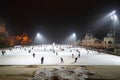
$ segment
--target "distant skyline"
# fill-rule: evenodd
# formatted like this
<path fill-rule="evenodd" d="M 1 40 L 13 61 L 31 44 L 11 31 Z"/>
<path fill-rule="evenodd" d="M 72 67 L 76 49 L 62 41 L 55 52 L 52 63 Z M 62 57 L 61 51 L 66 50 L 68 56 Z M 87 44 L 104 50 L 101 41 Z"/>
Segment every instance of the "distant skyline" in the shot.
<path fill-rule="evenodd" d="M 92 33 L 99 38 L 102 38 L 107 33 L 112 30 L 112 26 L 110 21 L 107 23 L 98 27 L 99 24 L 94 26 L 92 25 L 99 19 L 113 10 L 116 10 L 118 14 L 120 13 L 119 10 L 120 6 L 119 0 L 103 0 L 105 1 L 97 0 L 59 0 L 61 1 L 55 0 L 19 0 L 21 1 L 15 0 L 2 0 L 0 3 L 0 20 L 1 24 L 3 21 L 6 25 L 6 27 L 10 35 L 19 35 L 25 32 L 32 38 L 39 32 L 49 39 L 49 41 L 53 42 L 57 42 L 59 43 L 65 38 L 72 34 L 74 32 L 76 33 L 78 38 L 76 39 L 83 38 L 85 34 L 85 33 L 90 32 Z"/>

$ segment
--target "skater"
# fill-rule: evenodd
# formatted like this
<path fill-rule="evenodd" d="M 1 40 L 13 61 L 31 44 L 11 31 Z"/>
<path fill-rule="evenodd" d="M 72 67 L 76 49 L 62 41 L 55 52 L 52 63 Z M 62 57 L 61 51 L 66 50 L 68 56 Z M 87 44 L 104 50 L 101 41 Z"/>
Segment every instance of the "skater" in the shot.
<path fill-rule="evenodd" d="M 99 55 L 101 53 L 99 49 L 98 51 Z"/>
<path fill-rule="evenodd" d="M 80 54 L 78 54 L 78 58 L 80 58 Z"/>
<path fill-rule="evenodd" d="M 35 47 L 32 47 L 32 51 L 33 49 Z"/>
<path fill-rule="evenodd" d="M 32 50 L 27 51 L 30 53 L 31 51 Z"/>
<path fill-rule="evenodd" d="M 33 58 L 35 58 L 35 53 L 33 53 Z"/>
<path fill-rule="evenodd" d="M 53 50 L 53 53 L 55 53 L 55 50 Z"/>
<path fill-rule="evenodd" d="M 78 58 L 76 56 L 74 63 L 76 63 Z"/>
<path fill-rule="evenodd" d="M 13 49 L 10 48 L 9 50 L 11 51 Z"/>
<path fill-rule="evenodd" d="M 58 55 L 58 52 L 56 52 L 56 55 Z"/>
<path fill-rule="evenodd" d="M 43 56 L 41 59 L 41 64 L 43 64 L 44 58 Z"/>
<path fill-rule="evenodd" d="M 63 59 L 64 58 L 60 57 L 61 61 L 61 63 L 64 63 Z"/>
<path fill-rule="evenodd" d="M 61 50 L 62 51 L 64 51 L 63 47 Z"/>
<path fill-rule="evenodd" d="M 79 52 L 78 48 L 77 50 L 76 48 L 76 52 Z"/>
<path fill-rule="evenodd" d="M 80 53 L 80 51 L 77 52 Z"/>
<path fill-rule="evenodd" d="M 46 51 L 46 48 L 44 48 L 44 51 Z"/>
<path fill-rule="evenodd" d="M 4 56 L 5 52 L 5 51 L 2 50 L 2 56 Z"/>
<path fill-rule="evenodd" d="M 87 54 L 89 54 L 89 50 L 87 50 Z"/>
<path fill-rule="evenodd" d="M 74 54 L 72 54 L 72 58 L 74 58 Z"/>

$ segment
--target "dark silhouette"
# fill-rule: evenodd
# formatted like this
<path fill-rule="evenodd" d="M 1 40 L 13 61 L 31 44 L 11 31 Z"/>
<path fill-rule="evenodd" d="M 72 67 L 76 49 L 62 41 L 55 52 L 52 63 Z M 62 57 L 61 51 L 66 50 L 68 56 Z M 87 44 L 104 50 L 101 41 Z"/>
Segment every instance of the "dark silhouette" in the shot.
<path fill-rule="evenodd" d="M 80 54 L 78 54 L 78 58 L 80 58 Z"/>
<path fill-rule="evenodd" d="M 56 52 L 56 55 L 58 55 L 58 52 Z"/>
<path fill-rule="evenodd" d="M 35 53 L 33 53 L 33 58 L 35 58 Z"/>
<path fill-rule="evenodd" d="M 55 53 L 55 50 L 53 50 L 53 53 Z"/>
<path fill-rule="evenodd" d="M 43 64 L 44 58 L 43 56 L 41 59 L 41 64 Z"/>
<path fill-rule="evenodd" d="M 76 63 L 78 58 L 76 56 L 74 63 Z"/>
<path fill-rule="evenodd" d="M 2 55 L 3 57 L 6 51 L 2 50 Z"/>
<path fill-rule="evenodd" d="M 64 63 L 63 59 L 64 58 L 60 57 L 61 61 L 61 63 Z"/>
<path fill-rule="evenodd" d="M 32 50 L 27 51 L 30 53 L 31 51 Z"/>
<path fill-rule="evenodd" d="M 13 49 L 10 48 L 9 50 L 11 51 Z"/>
<path fill-rule="evenodd" d="M 99 49 L 98 51 L 99 55 L 101 53 Z"/>
<path fill-rule="evenodd" d="M 72 54 L 72 58 L 74 58 L 74 54 Z"/>

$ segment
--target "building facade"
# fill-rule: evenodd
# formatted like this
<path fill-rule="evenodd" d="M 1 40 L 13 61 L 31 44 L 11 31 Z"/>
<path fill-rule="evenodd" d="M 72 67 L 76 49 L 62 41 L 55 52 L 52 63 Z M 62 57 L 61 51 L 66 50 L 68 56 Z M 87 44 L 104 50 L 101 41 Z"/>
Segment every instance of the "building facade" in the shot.
<path fill-rule="evenodd" d="M 90 47 L 101 48 L 103 47 L 102 42 L 103 41 L 101 41 L 95 37 L 92 36 L 94 35 L 87 33 L 89 34 L 86 34 L 84 39 L 81 41 L 81 45 L 84 46 Z"/>
<path fill-rule="evenodd" d="M 108 33 L 107 36 L 104 37 L 103 40 L 100 40 L 95 37 L 94 38 L 92 34 L 86 34 L 84 38 L 79 44 L 82 46 L 90 47 L 104 49 L 112 49 L 115 47 L 113 45 L 115 44 L 113 42 L 114 38 L 112 34 L 113 33 Z M 116 40 L 116 45 L 115 43 L 116 49 L 120 49 L 120 42 L 119 38 L 117 39 Z"/>

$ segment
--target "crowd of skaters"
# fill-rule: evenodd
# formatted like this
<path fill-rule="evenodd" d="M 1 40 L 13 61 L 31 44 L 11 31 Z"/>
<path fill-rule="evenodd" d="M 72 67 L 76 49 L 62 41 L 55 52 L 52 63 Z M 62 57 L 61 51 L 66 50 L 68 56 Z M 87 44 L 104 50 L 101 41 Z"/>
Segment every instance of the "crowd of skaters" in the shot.
<path fill-rule="evenodd" d="M 74 48 L 69 46 L 67 48 L 70 50 L 70 54 L 72 54 L 71 57 L 72 58 L 74 59 L 74 63 L 76 63 L 79 58 L 80 60 L 81 53 L 80 55 L 80 50 L 77 49 L 75 50 L 74 51 L 76 51 L 78 55 L 76 57 L 74 53 L 76 52 L 74 52 L 73 54 L 73 49 L 71 48 Z M 48 50 L 53 52 L 53 54 L 56 54 L 54 55 L 59 56 L 59 52 L 54 49 L 55 47 L 59 49 L 61 51 L 65 51 L 65 49 L 60 46 L 60 47 L 54 45 L 53 47 Z M 32 48 L 28 50 L 28 53 L 33 53 L 32 54 L 33 58 L 36 58 L 36 54 L 31 52 L 33 51 L 32 50 L 34 49 L 34 46 L 32 46 Z M 63 59 L 61 55 L 59 58 L 60 58 L 60 62 L 61 64 L 64 63 L 64 57 Z M 39 47 L 37 48 L 44 47 L 43 50 L 46 51 L 48 49 L 46 47 L 48 46 L 44 46 L 40 45 L 41 46 L 37 46 Z M 42 56 L 41 59 L 41 64 L 45 63 L 44 62 L 44 56 Z M 3 56 L 4 56 L 6 52 L 7 51 L 3 50 L 1 51 L 2 55 Z M 27 51 L 26 47 L 22 47 L 24 48 L 20 47 L 20 50 L 23 50 Z M 91 49 L 85 49 L 87 50 L 87 54 L 89 54 L 89 50 Z M 11 51 L 13 49 L 10 48 L 9 50 Z M 100 51 L 97 52 L 100 53 Z"/>
<path fill-rule="evenodd" d="M 50 48 L 50 52 L 51 50 L 54 54 L 58 55 L 58 52 L 54 50 L 56 49 L 52 48 L 54 49 Z M 44 61 L 44 57 L 42 55 L 41 59 L 41 63 L 42 65 Z M 78 61 L 77 60 L 77 58 L 80 58 L 80 51 L 77 52 L 79 52 L 78 57 L 75 58 L 75 61 L 74 62 Z M 2 50 L 1 54 L 2 52 L 2 56 L 4 56 L 6 52 L 5 50 Z M 31 51 L 35 48 L 33 47 L 27 51 L 29 52 L 27 53 L 31 53 Z M 60 62 L 63 63 L 64 63 L 64 61 L 62 57 L 60 57 Z M 27 50 L 26 47 L 22 48 L 20 46 L 20 50 L 24 49 L 26 51 Z M 59 49 L 62 51 L 64 51 L 64 48 L 59 47 Z M 34 52 L 32 55 L 34 59 L 36 54 Z M 44 51 L 46 51 L 46 46 L 44 46 Z M 72 58 L 74 58 L 74 54 L 72 54 Z M 10 48 L 9 50 L 11 51 L 13 49 Z M 70 51 L 71 52 L 72 52 L 71 48 Z M 57 47 L 58 49 L 58 46 L 56 46 Z M 41 47 L 42 47 L 42 46 L 41 45 Z"/>

